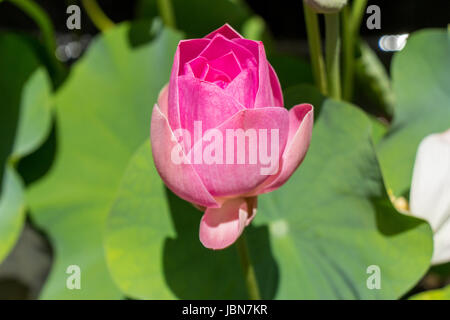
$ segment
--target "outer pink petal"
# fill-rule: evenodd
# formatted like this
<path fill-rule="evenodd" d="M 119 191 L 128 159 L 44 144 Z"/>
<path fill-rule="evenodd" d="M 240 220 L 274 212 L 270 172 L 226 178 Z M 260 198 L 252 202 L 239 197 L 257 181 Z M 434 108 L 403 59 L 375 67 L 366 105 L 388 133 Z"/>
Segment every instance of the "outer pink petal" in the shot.
<path fill-rule="evenodd" d="M 268 62 L 269 70 L 270 81 L 271 85 L 273 94 L 275 101 L 276 106 L 284 106 L 284 103 L 282 89 L 277 75 L 274 69 Z"/>
<path fill-rule="evenodd" d="M 159 108 L 163 115 L 167 118 L 168 116 L 168 108 L 169 88 L 169 84 L 166 84 L 161 90 L 158 96 L 158 100 L 157 100 Z"/>
<path fill-rule="evenodd" d="M 168 108 L 167 117 L 173 130 L 180 128 L 179 98 L 178 95 L 178 76 L 183 73 L 185 64 L 199 55 L 210 42 L 208 39 L 193 39 L 189 40 L 183 40 L 179 42 L 174 58 L 169 84 L 168 101 Z"/>
<path fill-rule="evenodd" d="M 204 38 L 213 39 L 216 34 L 220 34 L 227 38 L 227 39 L 242 38 L 244 38 L 239 33 L 228 24 L 226 24 L 212 32 L 204 37 Z"/>
<path fill-rule="evenodd" d="M 247 212 L 247 205 L 244 198 L 235 198 L 226 201 L 221 208 L 207 208 L 201 220 L 200 224 L 199 237 L 201 242 L 206 248 L 215 249 L 223 249 L 234 243 L 242 233 L 244 229 L 251 221 L 256 213 L 256 205 L 254 206 L 253 211 L 250 215 Z"/>
<path fill-rule="evenodd" d="M 178 143 L 170 127 L 167 119 L 157 104 L 155 105 L 152 112 L 151 129 L 152 152 L 156 169 L 164 182 L 172 191 L 180 197 L 190 202 L 207 207 L 218 207 L 218 203 L 207 190 L 190 163 L 186 159 L 186 163 L 176 164 L 171 160 L 171 153 Z"/>
<path fill-rule="evenodd" d="M 302 162 L 306 155 L 311 139 L 313 124 L 313 106 L 309 104 L 301 104 L 293 107 L 289 112 L 289 137 L 281 161 L 280 170 L 278 174 L 273 176 L 267 180 L 254 191 L 250 193 L 255 195 L 272 191 L 283 185 L 290 177 Z"/>
<path fill-rule="evenodd" d="M 287 143 L 289 131 L 289 112 L 284 108 L 273 107 L 269 108 L 248 109 L 240 111 L 216 128 L 220 132 L 223 139 L 223 151 L 222 164 L 215 164 L 199 163 L 193 160 L 193 165 L 207 189 L 214 197 L 236 196 L 250 192 L 273 175 L 262 175 L 262 171 L 270 169 L 270 164 L 261 164 L 259 154 L 259 144 L 249 149 L 248 139 L 246 139 L 245 160 L 243 164 L 237 164 L 237 146 L 234 142 L 234 159 L 233 164 L 227 164 L 226 158 L 227 150 L 226 141 L 227 129 L 241 129 L 245 131 L 250 128 L 256 130 L 256 135 L 259 136 L 259 129 L 267 129 L 268 143 L 270 147 L 270 138 L 272 129 L 277 129 L 279 134 L 278 149 L 279 154 L 275 156 L 276 162 L 274 165 L 275 169 L 280 166 L 279 161 Z M 195 154 L 204 155 L 204 149 L 213 142 L 203 142 L 203 146 L 198 141 L 188 155 L 188 159 L 196 159 Z M 250 152 L 256 152 L 256 163 L 252 164 L 249 161 Z"/>

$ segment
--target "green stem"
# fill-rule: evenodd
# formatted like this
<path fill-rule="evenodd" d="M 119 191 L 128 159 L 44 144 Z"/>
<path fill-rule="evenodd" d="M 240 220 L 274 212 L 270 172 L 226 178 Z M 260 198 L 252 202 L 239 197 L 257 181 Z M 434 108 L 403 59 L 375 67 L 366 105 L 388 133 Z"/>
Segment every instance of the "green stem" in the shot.
<path fill-rule="evenodd" d="M 328 79 L 329 96 L 340 101 L 341 98 L 340 69 L 340 40 L 339 13 L 331 13 L 329 14 L 325 14 L 326 43 L 326 67 Z"/>
<path fill-rule="evenodd" d="M 45 44 L 49 51 L 50 51 L 54 54 L 56 47 L 56 45 L 54 33 L 54 29 L 51 21 L 49 17 L 44 10 L 43 10 L 35 3 L 31 0 L 8 0 L 17 6 L 35 21 L 42 33 L 43 38 Z"/>
<path fill-rule="evenodd" d="M 243 271 L 247 289 L 250 300 L 260 300 L 261 298 L 258 285 L 256 278 L 255 272 L 253 266 L 251 262 L 250 256 L 244 232 L 236 242 L 236 246 L 240 257 L 241 264 Z"/>
<path fill-rule="evenodd" d="M 343 10 L 343 54 L 344 58 L 343 85 L 343 95 L 344 99 L 349 101 L 353 98 L 354 76 L 355 52 L 355 45 L 357 40 L 358 34 L 367 3 L 367 0 L 354 0 L 352 8 L 346 6 Z"/>
<path fill-rule="evenodd" d="M 354 0 L 353 3 L 351 17 L 352 32 L 355 34 L 357 33 L 360 27 L 362 20 L 367 4 L 367 0 Z"/>
<path fill-rule="evenodd" d="M 56 81 L 58 83 L 62 80 L 63 76 L 63 67 L 60 62 L 56 59 L 55 55 L 56 47 L 56 41 L 54 29 L 53 25 L 50 18 L 44 10 L 32 0 L 8 0 L 15 5 L 27 14 L 36 24 L 39 28 L 42 34 L 43 40 L 45 47 L 48 52 L 51 65 L 55 73 Z"/>
<path fill-rule="evenodd" d="M 171 0 L 157 0 L 158 8 L 159 12 L 164 24 L 169 27 L 175 29 L 176 29 L 176 26 L 175 17 L 172 5 Z"/>
<path fill-rule="evenodd" d="M 305 20 L 310 54 L 310 58 L 313 71 L 313 75 L 317 86 L 322 94 L 327 95 L 327 85 L 325 73 L 325 68 L 322 50 L 321 45 L 321 39 L 317 13 L 316 14 L 305 2 L 303 6 L 304 10 Z"/>
<path fill-rule="evenodd" d="M 101 8 L 98 4 L 96 0 L 82 0 L 83 7 L 85 8 L 87 14 L 91 20 L 97 28 L 98 29 L 103 32 L 109 29 L 110 28 L 114 27 L 114 22 L 108 18 Z"/>

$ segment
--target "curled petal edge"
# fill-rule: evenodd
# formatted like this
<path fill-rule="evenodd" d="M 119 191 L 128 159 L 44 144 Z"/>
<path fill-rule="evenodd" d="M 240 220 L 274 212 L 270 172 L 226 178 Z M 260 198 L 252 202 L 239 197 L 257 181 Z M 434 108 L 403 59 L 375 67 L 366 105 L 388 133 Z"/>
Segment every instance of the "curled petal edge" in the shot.
<path fill-rule="evenodd" d="M 249 194 L 256 195 L 270 192 L 280 187 L 288 180 L 303 161 L 305 157 L 310 144 L 314 119 L 313 112 L 313 106 L 309 104 L 301 104 L 293 107 L 289 112 L 289 135 L 287 143 L 280 162 L 280 169 L 278 173 L 265 181 L 262 185 L 259 186 Z"/>

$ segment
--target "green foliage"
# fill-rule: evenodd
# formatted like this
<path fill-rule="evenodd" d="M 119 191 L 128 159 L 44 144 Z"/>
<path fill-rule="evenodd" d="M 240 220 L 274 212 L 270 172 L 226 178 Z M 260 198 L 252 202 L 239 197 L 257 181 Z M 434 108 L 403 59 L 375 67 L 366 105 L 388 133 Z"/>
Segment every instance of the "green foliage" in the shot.
<path fill-rule="evenodd" d="M 15 166 L 20 159 L 32 152 L 41 145 L 48 135 L 51 125 L 51 87 L 50 80 L 45 70 L 39 67 L 40 62 L 29 45 L 27 40 L 18 35 L 2 33 L 0 37 L 0 68 L 6 76 L 0 77 L 0 91 L 2 95 L 2 114 L 0 118 L 0 131 L 2 138 L 0 148 L 0 263 L 6 257 L 16 242 L 22 229 L 25 218 L 26 204 L 22 179 L 16 171 Z"/>
<path fill-rule="evenodd" d="M 14 34 L 0 33 L 0 70 L 2 70 L 2 75 L 0 78 L 0 91 L 2 94 L 2 113 L 0 119 L 0 133 L 2 140 L 0 147 L 0 178 L 13 148 L 19 116 L 22 90 L 27 80 L 39 65 L 39 61 L 23 38 Z"/>
<path fill-rule="evenodd" d="M 450 286 L 447 286 L 447 287 L 440 289 L 427 291 L 419 293 L 409 298 L 412 300 L 450 300 Z"/>
<path fill-rule="evenodd" d="M 5 173 L 3 177 L 3 181 L 2 192 L 0 200 L 0 262 L 4 259 L 13 247 L 17 240 L 22 229 L 25 218 L 25 212 L 24 187 L 21 179 L 13 168 L 8 164 L 6 167 Z"/>
<path fill-rule="evenodd" d="M 279 267 L 280 279 L 276 297 L 282 299 L 304 298 L 309 299 L 323 298 L 364 299 L 391 299 L 401 297 L 424 273 L 428 267 L 432 249 L 431 231 L 428 225 L 416 219 L 398 214 L 388 199 L 372 143 L 370 121 L 362 112 L 347 104 L 326 99 L 320 116 L 315 125 L 311 147 L 303 164 L 283 187 L 260 198 L 259 211 L 254 225 L 268 225 L 270 233 L 270 246 Z M 370 291 L 366 286 L 366 268 L 371 265 L 378 265 L 382 271 L 382 289 Z M 260 280 L 268 276 L 257 272 Z"/>
<path fill-rule="evenodd" d="M 122 297 L 110 278 L 103 255 L 102 232 L 104 220 L 113 202 L 124 171 L 131 156 L 141 143 L 148 139 L 151 110 L 160 89 L 168 81 L 173 55 L 180 36 L 173 32 L 165 30 L 151 43 L 132 49 L 128 39 L 129 24 L 123 24 L 109 31 L 94 41 L 85 55 L 74 67 L 67 81 L 55 97 L 55 111 L 58 124 L 57 136 L 58 142 L 56 160 L 50 172 L 29 189 L 28 195 L 32 211 L 31 216 L 38 226 L 49 235 L 55 250 L 55 262 L 42 294 L 43 299 L 70 299 L 117 298 Z M 67 266 L 74 264 L 80 266 L 82 274 L 82 290 L 69 290 L 65 287 Z"/>
<path fill-rule="evenodd" d="M 360 57 L 356 60 L 355 71 L 355 75 L 356 79 L 355 84 L 357 87 L 357 95 L 362 97 L 371 102 L 378 109 L 376 111 L 380 112 L 388 116 L 392 116 L 395 99 L 393 93 L 390 79 L 382 63 L 378 58 L 375 52 L 365 43 L 361 42 L 359 46 L 360 52 Z"/>
<path fill-rule="evenodd" d="M 450 65 L 450 41 L 448 32 L 444 30 L 423 30 L 410 36 L 406 46 L 403 50 L 395 55 L 392 66 L 393 88 L 396 99 L 394 121 L 388 133 L 379 146 L 379 155 L 383 171 L 388 187 L 392 188 L 395 195 L 402 195 L 408 192 L 410 186 L 416 151 L 421 140 L 428 134 L 441 132 L 450 128 L 450 79 L 449 75 Z"/>
<path fill-rule="evenodd" d="M 254 226 L 247 230 L 250 250 L 263 297 L 285 299 L 344 299 L 399 298 L 427 271 L 432 250 L 431 230 L 428 225 L 420 220 L 399 214 L 392 206 L 386 193 L 372 143 L 370 121 L 362 112 L 347 104 L 327 100 L 314 129 L 312 145 L 304 164 L 280 190 L 261 196 Z M 198 227 L 201 214 L 191 206 L 165 190 L 153 165 L 150 146 L 147 141 L 137 153 L 129 165 L 108 220 L 105 235 L 106 252 L 109 266 L 113 277 L 123 292 L 131 297 L 151 299 L 180 298 L 196 299 L 203 298 L 243 298 L 242 275 L 239 269 L 234 246 L 218 252 L 202 248 L 198 239 Z M 366 285 L 367 277 L 366 268 L 374 264 L 380 266 L 382 273 L 382 290 L 369 290 Z"/>
<path fill-rule="evenodd" d="M 154 167 L 149 141 L 146 141 L 130 162 L 108 219 L 105 234 L 105 245 L 108 262 L 113 278 L 126 296 L 144 299 L 171 299 L 175 298 L 190 299 L 242 299 L 246 298 L 242 273 L 236 251 L 234 247 L 219 251 L 212 251 L 203 247 L 198 239 L 198 230 L 201 213 L 190 204 L 178 198 L 165 189 Z"/>
<path fill-rule="evenodd" d="M 82 58 L 73 65 L 70 75 L 54 95 L 43 57 L 28 38 L 0 32 L 0 91 L 2 95 L 0 161 L 0 262 L 7 256 L 17 240 L 29 209 L 31 221 L 48 236 L 54 250 L 54 264 L 41 295 L 42 299 L 118 299 L 126 297 L 144 299 L 247 299 L 245 283 L 235 246 L 219 251 L 206 250 L 197 238 L 201 212 L 169 191 L 154 168 L 149 138 L 151 111 L 160 90 L 168 82 L 174 53 L 182 34 L 157 25 L 155 0 L 140 1 L 141 22 L 120 24 L 97 37 Z M 450 45 L 448 32 L 441 30 L 427 30 L 411 35 L 406 48 L 395 56 L 392 68 L 392 82 L 372 51 L 363 44 L 356 68 L 360 94 L 370 98 L 385 115 L 395 112 L 391 126 L 348 103 L 327 99 L 314 87 L 310 65 L 297 57 L 276 53 L 269 42 L 267 53 L 284 89 L 285 107 L 290 108 L 299 103 L 312 103 L 315 109 L 315 122 L 311 147 L 303 164 L 282 188 L 259 197 L 258 215 L 245 232 L 262 297 L 268 299 L 396 299 L 408 292 L 428 270 L 432 253 L 432 231 L 424 221 L 397 212 L 390 201 L 386 190 L 391 187 L 396 195 L 404 195 L 409 189 L 415 152 L 420 140 L 428 134 L 448 129 L 450 116 Z M 173 0 L 177 28 L 186 32 L 186 37 L 201 37 L 227 22 L 251 38 L 270 39 L 265 23 L 239 1 L 219 0 Z M 31 155 L 45 143 L 51 130 L 53 112 L 56 120 L 56 149 L 50 172 L 27 187 L 17 168 L 19 163 L 27 162 L 26 170 L 20 172 L 24 178 L 31 167 L 42 166 Z M 81 266 L 81 290 L 69 290 L 66 286 L 69 265 Z M 367 288 L 367 268 L 372 265 L 380 266 L 381 290 Z M 415 295 L 410 299 L 449 299 L 449 287 Z M 53 84 L 61 80 L 53 76 Z"/>
<path fill-rule="evenodd" d="M 24 87 L 21 102 L 20 116 L 17 129 L 12 155 L 14 159 L 22 158 L 36 150 L 45 140 L 50 132 L 51 124 L 51 112 L 52 96 L 50 80 L 44 68 L 39 68 L 30 78 Z"/>

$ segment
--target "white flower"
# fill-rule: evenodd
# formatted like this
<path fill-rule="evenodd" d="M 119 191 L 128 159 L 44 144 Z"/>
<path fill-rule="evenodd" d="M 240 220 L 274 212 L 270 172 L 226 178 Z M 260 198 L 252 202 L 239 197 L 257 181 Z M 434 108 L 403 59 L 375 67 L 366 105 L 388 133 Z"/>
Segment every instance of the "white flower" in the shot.
<path fill-rule="evenodd" d="M 434 248 L 432 264 L 438 264 L 450 261 L 450 129 L 445 132 L 440 134 L 432 134 L 423 139 L 419 146 L 416 157 L 414 168 L 410 197 L 410 210 L 413 215 L 427 220 L 430 224 L 434 233 Z"/>

